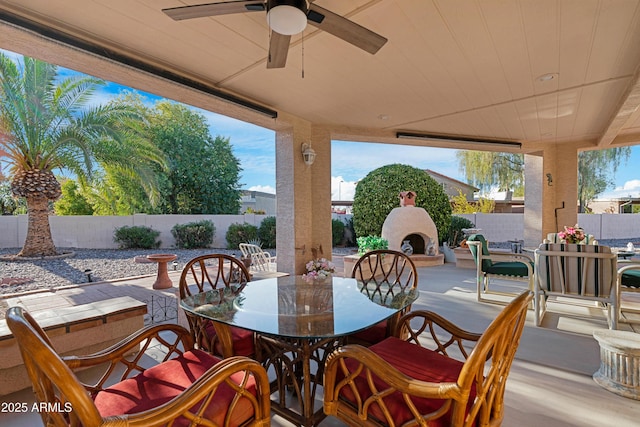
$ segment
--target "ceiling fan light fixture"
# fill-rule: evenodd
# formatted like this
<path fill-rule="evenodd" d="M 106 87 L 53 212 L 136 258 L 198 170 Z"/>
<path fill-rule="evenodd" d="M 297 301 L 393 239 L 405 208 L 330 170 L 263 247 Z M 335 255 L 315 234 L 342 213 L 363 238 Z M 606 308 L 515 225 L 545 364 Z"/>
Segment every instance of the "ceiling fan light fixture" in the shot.
<path fill-rule="evenodd" d="M 307 6 L 305 0 L 285 0 L 287 1 L 270 0 L 268 2 L 267 23 L 272 30 L 283 35 L 292 35 L 300 33 L 306 28 L 307 22 L 307 14 L 306 16 Z"/>

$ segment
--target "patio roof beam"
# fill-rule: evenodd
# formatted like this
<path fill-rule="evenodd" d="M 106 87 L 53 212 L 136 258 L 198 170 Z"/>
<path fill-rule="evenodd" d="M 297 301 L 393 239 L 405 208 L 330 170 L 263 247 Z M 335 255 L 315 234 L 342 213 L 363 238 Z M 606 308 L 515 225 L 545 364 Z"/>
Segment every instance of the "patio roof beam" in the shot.
<path fill-rule="evenodd" d="M 484 147 L 505 148 L 512 148 L 521 149 L 523 145 L 519 142 L 475 138 L 460 136 L 449 136 L 445 135 L 429 134 L 405 132 L 397 132 L 395 136 L 399 139 L 416 139 L 429 140 L 453 142 L 479 144 Z"/>

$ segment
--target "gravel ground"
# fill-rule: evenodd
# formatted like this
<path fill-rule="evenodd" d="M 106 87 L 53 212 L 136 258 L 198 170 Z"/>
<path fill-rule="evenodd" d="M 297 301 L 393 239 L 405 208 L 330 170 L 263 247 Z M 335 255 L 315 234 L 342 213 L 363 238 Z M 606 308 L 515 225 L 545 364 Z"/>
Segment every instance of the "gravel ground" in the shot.
<path fill-rule="evenodd" d="M 75 255 L 67 258 L 48 260 L 18 261 L 4 261 L 0 259 L 0 295 L 18 293 L 32 290 L 54 288 L 74 284 L 87 283 L 87 276 L 84 270 L 90 270 L 93 281 L 111 280 L 129 277 L 157 274 L 157 267 L 155 263 L 138 263 L 134 261 L 135 257 L 156 253 L 165 252 L 178 255 L 176 268 L 180 269 L 187 261 L 197 256 L 213 252 L 223 252 L 239 257 L 240 250 L 212 249 L 184 250 L 180 249 L 148 250 L 94 249 L 58 248 L 62 252 L 73 251 Z M 601 244 L 617 248 L 625 248 L 629 241 L 633 242 L 636 247 L 640 250 L 640 237 L 634 238 L 611 240 L 600 240 Z M 342 255 L 356 253 L 356 248 L 334 248 L 332 253 Z M 0 249 L 0 256 L 18 253 L 19 248 Z M 509 242 L 494 242 L 491 247 L 511 248 Z"/>
<path fill-rule="evenodd" d="M 93 249 L 57 248 L 61 252 L 75 252 L 73 256 L 60 259 L 21 261 L 4 261 L 0 259 L 0 295 L 18 293 L 32 290 L 54 288 L 74 284 L 87 283 L 87 276 L 84 270 L 91 270 L 92 281 L 100 281 L 147 275 L 154 275 L 157 271 L 157 265 L 153 263 L 138 263 L 133 260 L 139 256 L 144 256 L 154 253 L 171 253 L 177 255 L 177 269 L 181 269 L 188 260 L 211 252 L 226 253 L 239 258 L 241 254 L 239 250 L 213 249 L 184 250 L 180 249 L 156 249 L 150 250 L 130 249 Z M 0 257 L 18 253 L 20 248 L 0 249 Z M 334 248 L 334 253 L 342 253 L 349 254 L 354 252 L 355 248 Z M 274 255 L 274 250 L 268 251 Z"/>

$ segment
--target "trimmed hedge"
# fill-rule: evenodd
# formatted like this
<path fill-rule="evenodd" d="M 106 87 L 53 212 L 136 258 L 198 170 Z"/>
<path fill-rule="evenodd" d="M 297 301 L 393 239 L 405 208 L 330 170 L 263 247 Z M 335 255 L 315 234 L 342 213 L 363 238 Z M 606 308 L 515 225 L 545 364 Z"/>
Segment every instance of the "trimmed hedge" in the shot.
<path fill-rule="evenodd" d="M 152 229 L 151 227 L 141 226 L 124 226 L 115 229 L 114 236 L 114 241 L 118 244 L 121 249 L 137 248 L 146 249 L 151 249 L 158 248 L 161 243 L 158 239 L 160 232 Z"/>
<path fill-rule="evenodd" d="M 232 223 L 229 227 L 225 236 L 227 243 L 227 249 L 239 249 L 239 243 L 244 243 L 258 239 L 258 227 L 250 224 L 240 223 Z"/>
<path fill-rule="evenodd" d="M 192 222 L 184 224 L 177 224 L 172 228 L 171 232 L 176 241 L 176 247 L 183 249 L 206 248 L 210 247 L 213 242 L 215 231 L 215 227 L 212 221 L 208 220 L 201 220 L 203 221 Z"/>

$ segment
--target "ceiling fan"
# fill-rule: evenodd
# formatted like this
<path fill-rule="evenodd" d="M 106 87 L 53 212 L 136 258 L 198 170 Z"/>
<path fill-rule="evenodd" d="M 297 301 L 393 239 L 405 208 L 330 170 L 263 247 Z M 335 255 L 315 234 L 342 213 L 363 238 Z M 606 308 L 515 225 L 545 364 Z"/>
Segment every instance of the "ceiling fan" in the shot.
<path fill-rule="evenodd" d="M 350 20 L 314 4 L 312 0 L 238 0 L 161 9 L 163 12 L 176 21 L 204 17 L 250 12 L 266 12 L 267 21 L 271 31 L 267 68 L 281 68 L 285 66 L 290 43 L 291 35 L 302 32 L 308 23 L 374 55 L 387 41 L 387 39 L 368 29 Z"/>

